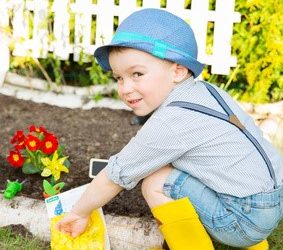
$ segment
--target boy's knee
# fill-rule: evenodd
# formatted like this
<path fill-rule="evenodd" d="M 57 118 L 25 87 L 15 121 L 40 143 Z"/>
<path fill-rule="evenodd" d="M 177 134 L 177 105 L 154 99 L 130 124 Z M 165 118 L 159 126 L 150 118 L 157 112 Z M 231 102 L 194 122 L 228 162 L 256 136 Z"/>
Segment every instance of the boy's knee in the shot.
<path fill-rule="evenodd" d="M 160 169 L 148 176 L 144 178 L 142 184 L 141 189 L 143 197 L 147 200 L 150 199 L 154 198 L 157 195 L 161 195 L 159 194 L 163 193 L 163 186 L 168 176 L 172 169 L 172 167 L 170 166 L 166 166 Z"/>
<path fill-rule="evenodd" d="M 146 177 L 145 177 L 142 182 L 141 189 L 142 194 L 145 199 L 147 200 L 149 197 L 150 196 L 155 192 L 155 187 L 156 183 L 155 185 L 154 180 L 155 178 L 151 175 Z"/>

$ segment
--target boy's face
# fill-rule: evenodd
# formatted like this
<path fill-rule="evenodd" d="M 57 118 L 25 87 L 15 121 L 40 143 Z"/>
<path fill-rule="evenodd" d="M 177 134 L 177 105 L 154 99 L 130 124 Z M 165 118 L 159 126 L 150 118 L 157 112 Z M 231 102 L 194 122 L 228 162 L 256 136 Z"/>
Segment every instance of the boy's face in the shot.
<path fill-rule="evenodd" d="M 135 114 L 139 116 L 144 116 L 150 113 L 160 106 L 162 103 L 168 96 L 176 84 L 175 81 L 175 73 L 174 66 L 177 64 L 157 58 L 145 52 L 129 48 L 122 48 L 124 49 L 112 51 L 109 56 L 109 60 L 113 73 L 113 77 L 117 80 L 118 86 L 118 93 L 123 102 L 132 109 Z"/>

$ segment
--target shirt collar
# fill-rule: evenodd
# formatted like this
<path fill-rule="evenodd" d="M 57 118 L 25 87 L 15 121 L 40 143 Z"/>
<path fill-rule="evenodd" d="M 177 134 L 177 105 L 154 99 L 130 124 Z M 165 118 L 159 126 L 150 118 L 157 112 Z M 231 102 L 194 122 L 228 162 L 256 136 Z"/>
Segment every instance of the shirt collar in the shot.
<path fill-rule="evenodd" d="M 167 106 L 170 102 L 175 101 L 176 101 L 182 96 L 184 96 L 184 93 L 188 93 L 195 83 L 193 76 L 190 77 L 182 82 L 178 83 L 173 89 L 169 95 L 165 100 L 160 106 L 161 107 Z"/>

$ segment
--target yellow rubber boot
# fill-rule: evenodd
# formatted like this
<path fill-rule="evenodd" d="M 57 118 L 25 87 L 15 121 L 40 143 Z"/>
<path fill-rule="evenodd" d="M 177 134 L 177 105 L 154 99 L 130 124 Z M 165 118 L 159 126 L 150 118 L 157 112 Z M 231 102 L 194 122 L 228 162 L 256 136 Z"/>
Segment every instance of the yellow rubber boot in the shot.
<path fill-rule="evenodd" d="M 205 229 L 200 221 L 196 212 L 194 208 L 187 197 L 177 200 L 163 204 L 159 206 L 155 207 L 151 210 L 153 215 L 160 224 L 160 229 L 170 249 L 171 250 L 213 250 L 214 248 L 211 240 Z"/>
<path fill-rule="evenodd" d="M 247 248 L 244 249 L 248 250 L 267 250 L 269 249 L 269 245 L 267 240 L 265 240 L 257 244 Z"/>

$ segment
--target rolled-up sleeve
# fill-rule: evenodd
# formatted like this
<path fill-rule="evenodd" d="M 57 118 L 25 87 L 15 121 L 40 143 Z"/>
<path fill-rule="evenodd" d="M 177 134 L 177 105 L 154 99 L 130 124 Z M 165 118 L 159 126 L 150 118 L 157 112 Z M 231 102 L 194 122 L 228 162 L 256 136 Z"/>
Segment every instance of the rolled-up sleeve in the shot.
<path fill-rule="evenodd" d="M 160 168 L 170 163 L 171 163 L 185 153 L 186 147 L 181 143 L 176 134 L 163 120 L 157 117 L 151 117 L 139 131 L 119 153 L 110 157 L 106 170 L 108 178 L 125 189 L 131 189 L 135 187 L 140 180 L 154 172 Z"/>

